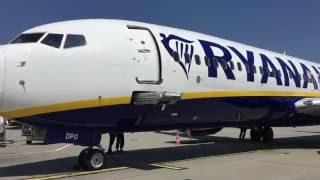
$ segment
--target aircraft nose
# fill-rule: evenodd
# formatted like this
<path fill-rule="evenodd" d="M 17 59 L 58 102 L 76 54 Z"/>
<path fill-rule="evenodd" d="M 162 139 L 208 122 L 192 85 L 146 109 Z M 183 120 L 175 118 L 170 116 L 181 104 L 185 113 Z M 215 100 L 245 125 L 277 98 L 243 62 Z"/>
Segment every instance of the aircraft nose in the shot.
<path fill-rule="evenodd" d="M 0 50 L 0 104 L 2 104 L 4 91 L 5 75 L 6 75 L 5 72 L 5 64 L 6 58 L 4 50 L 1 47 Z"/>

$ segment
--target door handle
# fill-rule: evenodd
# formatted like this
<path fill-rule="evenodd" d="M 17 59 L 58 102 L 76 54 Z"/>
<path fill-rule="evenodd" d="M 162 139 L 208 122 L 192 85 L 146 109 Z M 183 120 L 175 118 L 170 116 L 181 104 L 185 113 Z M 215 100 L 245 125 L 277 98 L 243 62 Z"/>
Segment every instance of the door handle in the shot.
<path fill-rule="evenodd" d="M 138 49 L 138 52 L 141 53 L 150 53 L 152 51 L 148 49 Z"/>
<path fill-rule="evenodd" d="M 162 84 L 163 80 L 161 79 L 158 81 L 149 81 L 139 80 L 138 76 L 137 78 L 136 76 L 136 82 L 139 84 L 158 84 L 156 85 Z"/>
<path fill-rule="evenodd" d="M 24 67 L 26 65 L 26 61 L 22 61 L 18 62 L 17 68 L 18 67 Z"/>

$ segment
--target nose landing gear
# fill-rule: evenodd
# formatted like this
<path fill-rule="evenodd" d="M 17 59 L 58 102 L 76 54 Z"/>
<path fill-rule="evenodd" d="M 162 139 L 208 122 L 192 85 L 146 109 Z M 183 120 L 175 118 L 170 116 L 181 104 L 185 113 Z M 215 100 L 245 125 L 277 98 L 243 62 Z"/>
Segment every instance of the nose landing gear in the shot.
<path fill-rule="evenodd" d="M 250 134 L 251 140 L 255 142 L 259 142 L 261 141 L 265 142 L 269 142 L 273 141 L 274 137 L 274 135 L 273 131 L 271 127 L 263 127 L 259 128 L 255 127 L 251 129 Z"/>
<path fill-rule="evenodd" d="M 81 168 L 82 168 L 85 170 L 96 170 L 100 169 L 104 166 L 105 160 L 105 156 L 104 151 L 103 151 L 99 149 L 93 149 L 92 147 L 82 150 L 78 157 L 78 162 Z"/>

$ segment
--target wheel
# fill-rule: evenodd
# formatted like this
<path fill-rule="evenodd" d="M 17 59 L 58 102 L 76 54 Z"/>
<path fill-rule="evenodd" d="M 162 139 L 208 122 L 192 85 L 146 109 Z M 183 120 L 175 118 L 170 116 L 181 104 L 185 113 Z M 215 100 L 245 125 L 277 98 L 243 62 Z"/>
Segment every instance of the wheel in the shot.
<path fill-rule="evenodd" d="M 32 145 L 32 140 L 26 140 L 26 144 L 30 145 L 31 143 Z"/>
<path fill-rule="evenodd" d="M 81 168 L 85 169 L 86 171 L 88 168 L 86 164 L 86 158 L 88 153 L 89 155 L 89 150 L 91 149 L 87 148 L 83 150 L 82 150 L 79 155 L 78 158 L 78 162 Z"/>
<path fill-rule="evenodd" d="M 250 132 L 250 136 L 252 141 L 257 142 L 261 141 L 261 132 L 260 128 L 252 128 Z"/>
<path fill-rule="evenodd" d="M 102 168 L 104 164 L 105 160 L 105 156 L 103 151 L 98 149 L 90 149 L 88 155 L 87 153 L 85 158 L 84 158 L 86 162 L 86 166 L 88 170 L 97 170 Z"/>
<path fill-rule="evenodd" d="M 265 127 L 262 132 L 262 140 L 265 142 L 271 142 L 274 138 L 274 134 L 272 128 L 268 127 Z"/>

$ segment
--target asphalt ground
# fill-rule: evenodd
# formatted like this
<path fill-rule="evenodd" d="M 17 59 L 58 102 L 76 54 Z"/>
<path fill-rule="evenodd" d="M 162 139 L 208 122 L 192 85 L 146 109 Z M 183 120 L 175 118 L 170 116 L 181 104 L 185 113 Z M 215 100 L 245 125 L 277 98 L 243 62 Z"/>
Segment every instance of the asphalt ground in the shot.
<path fill-rule="evenodd" d="M 144 180 L 171 179 L 175 180 L 224 179 L 268 180 L 273 179 L 289 180 L 304 179 L 320 179 L 320 126 L 287 128 L 274 128 L 275 140 L 271 143 L 255 143 L 247 139 L 242 141 L 238 139 L 239 129 L 227 128 L 215 135 L 194 138 L 190 139 L 186 137 L 180 136 L 180 144 L 176 144 L 176 138 L 174 133 L 170 131 L 158 132 L 129 133 L 125 134 L 125 154 L 106 155 L 106 165 L 102 170 L 94 171 L 80 171 L 77 162 L 77 156 L 84 147 L 67 144 L 59 144 L 45 145 L 40 142 L 35 142 L 31 145 L 25 144 L 25 138 L 20 136 L 22 131 L 16 127 L 8 127 L 7 132 L 8 142 L 0 144 L 0 179 L 37 179 L 41 180 L 56 179 L 113 179 L 118 180 L 131 179 Z M 108 135 L 104 135 L 102 141 L 105 148 L 108 144 Z"/>

